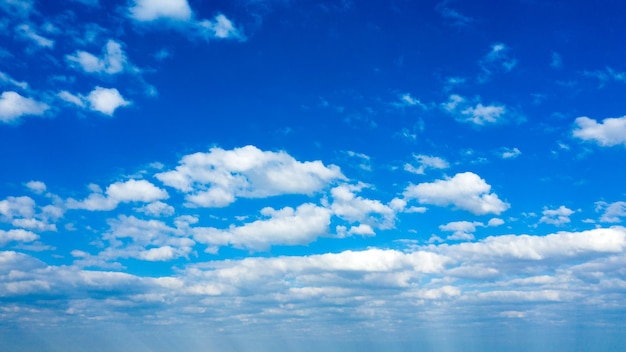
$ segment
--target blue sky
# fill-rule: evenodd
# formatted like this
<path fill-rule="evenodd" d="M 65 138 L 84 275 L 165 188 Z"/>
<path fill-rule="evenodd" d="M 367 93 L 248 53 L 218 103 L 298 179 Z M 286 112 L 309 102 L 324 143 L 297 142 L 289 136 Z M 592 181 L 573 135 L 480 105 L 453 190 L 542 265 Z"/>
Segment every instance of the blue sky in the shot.
<path fill-rule="evenodd" d="M 557 350 L 612 351 L 622 349 L 626 307 L 626 165 L 626 76 L 623 22 L 624 5 L 617 1 L 449 1 L 131 0 L 127 1 L 77 0 L 58 3 L 29 0 L 0 0 L 0 349 L 27 351 L 172 351 L 314 351 L 548 351 Z"/>

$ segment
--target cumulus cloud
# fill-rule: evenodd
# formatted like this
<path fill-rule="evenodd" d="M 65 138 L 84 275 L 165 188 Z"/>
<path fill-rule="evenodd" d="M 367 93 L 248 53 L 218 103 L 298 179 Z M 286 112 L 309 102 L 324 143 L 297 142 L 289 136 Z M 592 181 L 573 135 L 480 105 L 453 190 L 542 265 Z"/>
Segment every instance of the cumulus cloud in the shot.
<path fill-rule="evenodd" d="M 540 223 L 545 223 L 554 225 L 559 226 L 570 222 L 569 216 L 575 213 L 574 211 L 562 205 L 556 209 L 546 209 L 542 212 L 543 216 L 540 219 Z"/>
<path fill-rule="evenodd" d="M 46 190 L 46 184 L 40 181 L 34 181 L 34 180 L 26 183 L 25 185 L 28 189 L 37 194 L 41 194 L 45 192 Z"/>
<path fill-rule="evenodd" d="M 501 122 L 504 120 L 508 112 L 506 106 L 497 104 L 484 105 L 480 102 L 474 105 L 465 98 L 456 94 L 452 94 L 446 103 L 441 104 L 442 109 L 455 117 L 459 121 L 472 123 L 476 125 L 480 125 L 493 124 Z"/>
<path fill-rule="evenodd" d="M 184 156 L 175 170 L 159 173 L 155 176 L 166 185 L 187 193 L 186 198 L 189 206 L 203 207 L 223 207 L 235 201 L 237 197 L 252 198 L 259 198 L 285 194 L 312 194 L 321 190 L 334 180 L 345 178 L 338 167 L 333 165 L 326 167 L 321 161 L 299 162 L 285 152 L 262 151 L 252 145 L 231 150 L 226 150 L 219 148 L 213 148 L 207 153 L 197 153 Z"/>
<path fill-rule="evenodd" d="M 415 167 L 412 163 L 406 163 L 404 166 L 404 170 L 413 173 L 422 175 L 425 174 L 425 170 L 429 168 L 434 169 L 444 169 L 449 168 L 449 163 L 445 160 L 439 157 L 419 154 L 421 155 L 413 155 L 414 159 L 418 162 L 419 166 Z"/>
<path fill-rule="evenodd" d="M 169 216 L 174 215 L 175 211 L 174 207 L 170 205 L 160 201 L 156 201 L 145 205 L 142 207 L 136 209 L 136 210 L 144 213 L 151 216 Z"/>
<path fill-rule="evenodd" d="M 447 206 L 452 205 L 456 208 L 468 211 L 476 215 L 480 215 L 492 213 L 499 214 L 508 209 L 510 205 L 500 200 L 495 193 L 490 193 L 491 186 L 477 175 L 471 172 L 467 172 L 457 174 L 453 177 L 442 180 L 437 180 L 432 183 L 423 183 L 416 185 L 411 185 L 406 188 L 403 195 L 408 199 L 417 199 L 420 204 L 430 204 L 440 206 Z"/>
<path fill-rule="evenodd" d="M 120 43 L 113 40 L 109 40 L 103 49 L 101 57 L 98 57 L 88 52 L 82 51 L 77 51 L 71 55 L 67 55 L 66 58 L 70 63 L 88 73 L 96 73 L 117 74 L 122 72 L 129 66 L 128 61 Z"/>
<path fill-rule="evenodd" d="M 368 226 L 360 229 L 370 234 L 374 234 L 370 231 L 372 227 L 384 229 L 393 228 L 394 224 L 396 208 L 392 205 L 385 205 L 379 201 L 364 198 L 355 194 L 367 186 L 363 184 L 355 185 L 344 184 L 336 187 L 331 190 L 333 201 L 330 207 L 334 215 L 353 223 L 358 222 Z M 350 233 L 365 234 L 363 233 L 358 233 L 356 228 L 350 230 Z"/>
<path fill-rule="evenodd" d="M 93 192 L 86 199 L 79 201 L 72 198 L 67 200 L 67 207 L 73 209 L 82 209 L 95 211 L 102 210 L 111 210 L 116 208 L 119 203 L 140 202 L 149 203 L 170 197 L 168 193 L 164 190 L 157 187 L 148 181 L 144 180 L 136 180 L 132 179 L 127 181 L 114 183 L 108 186 L 105 195 L 98 186 L 93 185 L 91 188 Z"/>
<path fill-rule="evenodd" d="M 209 245 L 208 251 L 215 252 L 219 246 L 231 245 L 236 248 L 244 248 L 254 250 L 266 250 L 273 245 L 301 245 L 313 242 L 316 238 L 327 234 L 331 214 L 330 210 L 310 203 L 306 203 L 296 208 L 287 207 L 277 210 L 269 207 L 262 209 L 261 214 L 269 218 L 259 220 L 239 226 L 232 226 L 228 229 L 206 228 L 198 227 L 193 229 L 194 239 L 199 242 Z"/>
<path fill-rule="evenodd" d="M 43 115 L 50 107 L 46 104 L 35 100 L 31 98 L 22 97 L 19 93 L 12 91 L 4 91 L 0 97 L 0 122 L 7 123 L 16 123 L 22 116 L 29 115 Z"/>
<path fill-rule="evenodd" d="M 440 225 L 439 228 L 440 230 L 450 232 L 454 233 L 445 239 L 452 240 L 473 240 L 474 236 L 473 234 L 476 230 L 477 227 L 484 227 L 485 225 L 480 222 L 457 221 L 455 222 L 451 222 L 444 225 Z"/>
<path fill-rule="evenodd" d="M 118 108 L 130 105 L 130 101 L 124 99 L 117 89 L 113 88 L 103 88 L 98 86 L 93 90 L 84 98 L 89 104 L 91 110 L 99 112 L 106 115 L 112 116 Z"/>
<path fill-rule="evenodd" d="M 32 242 L 38 239 L 39 236 L 32 232 L 26 230 L 20 229 L 13 229 L 8 231 L 0 230 L 0 248 L 11 242 Z"/>
<path fill-rule="evenodd" d="M 618 118 L 608 118 L 599 123 L 595 120 L 585 117 L 578 117 L 575 121 L 576 126 L 573 132 L 573 136 L 582 140 L 594 142 L 601 146 L 613 146 L 621 144 L 626 146 L 626 116 Z"/>
<path fill-rule="evenodd" d="M 35 201 L 31 198 L 26 196 L 18 197 L 10 196 L 5 199 L 0 201 L 0 217 L 6 221 L 9 221 L 16 217 L 30 218 L 34 216 L 35 212 Z"/>
<path fill-rule="evenodd" d="M 610 204 L 602 201 L 596 203 L 596 210 L 599 211 L 603 210 L 604 212 L 599 221 L 609 223 L 618 223 L 622 221 L 622 218 L 626 218 L 626 202 L 622 201 L 615 202 Z"/>
<path fill-rule="evenodd" d="M 132 18 L 138 21 L 153 21 L 161 19 L 169 20 L 182 21 L 190 20 L 193 14 L 187 0 L 134 0 L 131 7 L 129 9 L 129 13 Z"/>
<path fill-rule="evenodd" d="M 501 153 L 501 157 L 504 159 L 511 159 L 516 158 L 523 153 L 517 148 L 504 148 L 502 152 Z"/>

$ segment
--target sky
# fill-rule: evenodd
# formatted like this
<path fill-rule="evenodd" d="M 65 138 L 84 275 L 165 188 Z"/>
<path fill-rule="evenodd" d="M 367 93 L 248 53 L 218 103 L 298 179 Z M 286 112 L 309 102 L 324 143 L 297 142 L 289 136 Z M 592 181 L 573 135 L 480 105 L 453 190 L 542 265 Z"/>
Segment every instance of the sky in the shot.
<path fill-rule="evenodd" d="M 626 75 L 623 18 L 626 7 L 621 1 L 447 0 L 440 1 L 260 0 L 74 0 L 68 1 L 0 0 L 0 351 L 201 351 L 205 352 L 334 351 L 617 351 L 626 346 Z"/>

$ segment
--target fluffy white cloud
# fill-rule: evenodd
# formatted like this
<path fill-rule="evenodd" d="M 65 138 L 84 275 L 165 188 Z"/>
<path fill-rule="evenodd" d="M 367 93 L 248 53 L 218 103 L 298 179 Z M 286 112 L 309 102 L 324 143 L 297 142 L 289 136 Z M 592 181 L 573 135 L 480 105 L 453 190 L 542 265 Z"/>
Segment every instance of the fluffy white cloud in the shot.
<path fill-rule="evenodd" d="M 93 89 L 85 99 L 89 102 L 90 108 L 91 110 L 100 112 L 106 115 L 112 116 L 117 108 L 130 105 L 130 102 L 124 99 L 117 89 L 113 88 L 103 88 L 98 86 L 94 90 Z"/>
<path fill-rule="evenodd" d="M 188 193 L 186 198 L 190 206 L 217 207 L 225 206 L 235 201 L 236 197 L 258 198 L 284 194 L 312 194 L 321 190 L 334 180 L 345 178 L 338 167 L 333 165 L 326 167 L 321 161 L 305 162 L 300 162 L 284 152 L 262 151 L 253 146 L 248 146 L 231 150 L 213 148 L 207 153 L 197 153 L 184 156 L 175 170 L 160 173 L 155 176 L 166 185 Z"/>
<path fill-rule="evenodd" d="M 245 37 L 240 30 L 236 28 L 232 22 L 225 16 L 220 14 L 215 16 L 213 20 L 203 20 L 198 22 L 198 26 L 201 34 L 204 38 L 209 39 L 213 38 L 222 39 L 232 39 L 245 40 Z"/>
<path fill-rule="evenodd" d="M 90 53 L 83 51 L 78 51 L 71 55 L 67 55 L 66 58 L 69 62 L 77 66 L 85 72 L 90 73 L 97 73 L 116 74 L 124 71 L 128 65 L 128 61 L 120 43 L 113 40 L 109 40 L 103 49 L 102 56 L 98 57 Z"/>
<path fill-rule="evenodd" d="M 610 204 L 605 202 L 596 202 L 596 210 L 604 210 L 603 214 L 599 220 L 602 222 L 613 223 L 617 223 L 621 222 L 621 218 L 626 218 L 626 202 L 622 201 L 618 201 Z"/>
<path fill-rule="evenodd" d="M 389 205 L 385 205 L 379 201 L 364 198 L 355 194 L 367 186 L 363 184 L 355 185 L 344 184 L 336 187 L 331 190 L 333 201 L 330 207 L 334 215 L 353 223 L 360 222 L 370 227 L 368 231 L 367 227 L 351 229 L 348 233 L 363 234 L 374 234 L 369 231 L 373 227 L 384 229 L 393 228 L 394 224 L 396 208 Z"/>
<path fill-rule="evenodd" d="M 160 201 L 155 201 L 144 206 L 136 209 L 136 210 L 152 216 L 170 216 L 174 214 L 175 210 L 173 206 L 167 204 Z"/>
<path fill-rule="evenodd" d="M 423 183 L 416 185 L 411 185 L 406 188 L 403 195 L 408 199 L 416 199 L 423 204 L 430 204 L 440 206 L 445 206 L 452 205 L 456 208 L 469 211 L 477 215 L 488 214 L 488 213 L 499 214 L 509 208 L 509 204 L 501 201 L 495 193 L 489 193 L 491 189 L 490 185 L 477 175 L 471 172 L 457 173 L 454 177 L 443 180 L 437 180 L 432 183 Z"/>
<path fill-rule="evenodd" d="M 67 200 L 67 207 L 73 209 L 83 209 L 95 211 L 100 210 L 111 210 L 116 208 L 119 203 L 138 202 L 150 203 L 158 200 L 165 199 L 169 197 L 168 193 L 164 190 L 157 187 L 148 181 L 144 180 L 136 180 L 132 179 L 127 181 L 114 183 L 108 186 L 106 190 L 106 196 L 97 186 L 91 187 L 93 192 L 85 200 L 78 201 L 71 198 Z"/>
<path fill-rule="evenodd" d="M 7 123 L 12 123 L 18 121 L 23 115 L 43 115 L 50 107 L 46 104 L 35 100 L 31 98 L 27 98 L 20 95 L 19 93 L 11 91 L 4 91 L 0 97 L 0 122 Z"/>
<path fill-rule="evenodd" d="M 190 20 L 193 14 L 187 0 L 133 0 L 133 6 L 129 7 L 130 16 L 137 21 L 152 21 L 160 19 L 185 21 Z"/>
<path fill-rule="evenodd" d="M 454 233 L 446 238 L 449 240 L 473 240 L 474 238 L 473 234 L 478 226 L 482 227 L 486 226 L 480 222 L 457 221 L 455 222 L 451 222 L 447 224 L 438 226 L 440 230 L 445 231 L 453 232 Z"/>
<path fill-rule="evenodd" d="M 582 140 L 594 142 L 601 146 L 612 146 L 622 144 L 626 147 L 626 116 L 618 118 L 608 118 L 599 123 L 595 120 L 585 117 L 578 117 L 575 121 L 576 127 L 573 131 L 573 136 Z"/>
<path fill-rule="evenodd" d="M 540 219 L 540 223 L 545 223 L 554 225 L 559 226 L 570 222 L 569 216 L 575 213 L 574 211 L 564 206 L 560 206 L 559 208 L 555 209 L 546 209 L 543 211 L 543 215 Z"/>
<path fill-rule="evenodd" d="M 507 108 L 503 105 L 498 104 L 484 105 L 480 102 L 474 105 L 465 98 L 455 94 L 449 96 L 448 102 L 442 104 L 441 107 L 446 111 L 454 116 L 458 121 L 465 122 L 469 122 L 478 125 L 494 124 L 503 121 L 507 113 Z"/>
<path fill-rule="evenodd" d="M 475 243 L 463 243 L 453 246 L 441 245 L 441 253 L 463 261 L 488 261 L 496 257 L 513 258 L 529 260 L 540 260 L 554 258 L 578 256 L 593 253 L 616 253 L 623 252 L 626 247 L 626 229 L 622 227 L 616 227 L 605 229 L 596 229 L 580 232 L 561 232 L 545 236 L 513 235 L 492 236 Z"/>
<path fill-rule="evenodd" d="M 521 156 L 521 151 L 517 148 L 504 148 L 504 149 L 501 154 L 501 157 L 504 159 L 510 159 L 517 158 L 520 154 Z"/>
<path fill-rule="evenodd" d="M 426 168 L 439 169 L 444 169 L 449 168 L 449 163 L 445 160 L 439 157 L 424 155 L 412 155 L 418 162 L 420 166 L 416 167 L 408 162 L 404 166 L 404 170 L 412 173 L 419 174 L 424 174 Z"/>
<path fill-rule="evenodd" d="M 34 180 L 26 183 L 25 185 L 28 189 L 37 194 L 41 194 L 46 191 L 46 184 L 40 181 L 34 181 Z"/>
<path fill-rule="evenodd" d="M 0 215 L 2 219 L 9 221 L 16 217 L 30 218 L 34 216 L 35 212 L 35 202 L 32 198 L 25 196 L 19 197 L 15 197 L 9 196 L 4 200 L 0 201 Z"/>
<path fill-rule="evenodd" d="M 270 218 L 259 220 L 239 226 L 232 226 L 226 230 L 199 227 L 193 229 L 194 239 L 199 242 L 209 245 L 208 251 L 216 251 L 219 246 L 231 245 L 237 248 L 245 248 L 255 250 L 266 250 L 272 245 L 301 245 L 313 242 L 316 238 L 327 234 L 331 213 L 329 209 L 308 203 L 301 205 L 295 209 L 288 207 L 278 210 L 267 207 L 262 210 L 261 214 Z"/>
<path fill-rule="evenodd" d="M 4 246 L 10 242 L 31 242 L 37 240 L 39 236 L 32 232 L 20 229 L 11 229 L 13 230 L 6 231 L 0 230 L 0 246 Z"/>

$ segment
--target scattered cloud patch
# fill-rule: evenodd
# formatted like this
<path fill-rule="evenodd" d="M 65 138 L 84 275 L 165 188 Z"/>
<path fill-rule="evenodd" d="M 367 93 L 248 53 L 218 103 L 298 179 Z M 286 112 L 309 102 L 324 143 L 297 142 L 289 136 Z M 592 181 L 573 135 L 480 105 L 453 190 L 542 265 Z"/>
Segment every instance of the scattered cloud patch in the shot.
<path fill-rule="evenodd" d="M 560 226 L 570 222 L 570 216 L 576 212 L 562 205 L 556 209 L 546 209 L 542 212 L 543 216 L 540 219 L 540 223 L 544 223 L 551 224 L 556 226 Z"/>
<path fill-rule="evenodd" d="M 312 194 L 321 190 L 335 180 L 345 179 L 339 168 L 333 165 L 325 166 L 321 161 L 305 162 L 300 162 L 285 152 L 263 151 L 253 146 L 247 146 L 230 150 L 218 148 L 213 148 L 207 153 L 197 153 L 184 156 L 175 170 L 158 173 L 156 177 L 166 185 L 186 193 L 186 198 L 189 206 L 202 207 L 222 207 L 233 203 L 238 197 L 251 198 L 260 198 L 285 194 Z"/>
<path fill-rule="evenodd" d="M 446 20 L 452 24 L 456 26 L 466 26 L 473 22 L 474 19 L 461 13 L 461 12 L 449 6 L 451 0 L 444 0 L 439 3 L 435 6 L 435 10 Z"/>
<path fill-rule="evenodd" d="M 76 67 L 81 69 L 87 73 L 94 73 L 117 74 L 123 72 L 128 66 L 128 61 L 120 43 L 113 40 L 109 40 L 103 49 L 101 57 L 98 57 L 88 52 L 82 51 L 77 51 L 71 55 L 67 55 L 66 59 Z"/>
<path fill-rule="evenodd" d="M 217 14 L 213 20 L 202 20 L 197 23 L 201 36 L 207 39 L 211 39 L 215 38 L 220 39 L 235 39 L 243 42 L 246 39 L 242 32 L 234 26 L 231 20 L 222 14 Z"/>
<path fill-rule="evenodd" d="M 449 168 L 449 163 L 445 160 L 439 157 L 419 154 L 417 155 L 413 155 L 414 159 L 419 163 L 417 167 L 410 163 L 406 163 L 404 166 L 404 170 L 413 173 L 423 175 L 426 169 L 445 169 Z"/>
<path fill-rule="evenodd" d="M 573 136 L 581 140 L 594 142 L 601 146 L 613 146 L 621 144 L 626 145 L 626 116 L 618 118 L 606 118 L 599 123 L 595 120 L 584 116 L 582 117 L 578 117 L 575 121 L 576 126 L 573 131 Z"/>
<path fill-rule="evenodd" d="M 15 86 L 24 90 L 28 89 L 28 84 L 27 82 L 19 81 L 16 80 L 9 75 L 5 73 L 0 71 L 0 84 Z"/>
<path fill-rule="evenodd" d="M 618 223 L 622 221 L 622 218 L 626 218 L 626 202 L 622 201 L 615 202 L 610 204 L 603 201 L 599 201 L 601 202 L 596 202 L 596 211 L 603 211 L 603 214 L 599 220 L 600 222 L 611 223 Z"/>
<path fill-rule="evenodd" d="M 23 39 L 35 44 L 37 47 L 46 48 L 50 49 L 54 47 L 55 41 L 42 36 L 28 24 L 21 24 L 16 27 L 15 30 L 18 36 Z"/>
<path fill-rule="evenodd" d="M 130 105 L 130 101 L 125 100 L 116 88 L 104 88 L 99 86 L 94 88 L 84 99 L 89 103 L 89 108 L 94 111 L 96 111 L 109 116 L 112 116 L 118 108 Z"/>
<path fill-rule="evenodd" d="M 31 98 L 24 97 L 18 93 L 13 91 L 4 91 L 0 97 L 0 122 L 9 124 L 18 122 L 22 116 L 33 115 L 41 116 L 49 109 L 48 105 L 42 102 L 39 102 Z"/>
<path fill-rule="evenodd" d="M 418 99 L 413 97 L 410 93 L 403 93 L 398 96 L 398 101 L 392 103 L 392 105 L 398 108 L 399 108 L 416 107 L 414 106 L 420 107 L 425 110 L 428 107 Z"/>
<path fill-rule="evenodd" d="M 475 104 L 468 102 L 466 98 L 455 94 L 451 95 L 446 103 L 441 104 L 441 108 L 455 117 L 458 121 L 472 123 L 479 126 L 498 123 L 504 121 L 507 114 L 507 110 L 506 106 L 498 104 L 483 105 L 483 104 L 479 102 Z"/>
<path fill-rule="evenodd" d="M 485 225 L 480 222 L 456 221 L 443 225 L 438 226 L 441 231 L 452 232 L 454 233 L 446 237 L 447 240 L 461 240 L 465 241 L 474 240 L 474 236 L 473 234 L 476 230 L 477 227 L 484 227 Z"/>
<path fill-rule="evenodd" d="M 420 204 L 430 204 L 438 206 L 447 206 L 451 205 L 458 209 L 466 210 L 476 215 L 493 214 L 499 214 L 508 209 L 510 205 L 500 200 L 495 193 L 490 193 L 491 186 L 477 175 L 471 172 L 457 173 L 454 177 L 436 181 L 431 183 L 421 183 L 417 185 L 411 185 L 406 188 L 404 192 L 405 199 L 417 199 Z"/>
<path fill-rule="evenodd" d="M 40 181 L 34 181 L 34 180 L 26 183 L 25 185 L 28 189 L 37 194 L 43 194 L 46 190 L 46 184 Z"/>
<path fill-rule="evenodd" d="M 92 192 L 88 197 L 81 201 L 71 198 L 67 200 L 67 207 L 71 209 L 83 209 L 93 211 L 112 210 L 116 208 L 119 203 L 140 202 L 149 203 L 170 197 L 166 191 L 157 187 L 148 181 L 144 180 L 136 180 L 132 179 L 127 181 L 114 183 L 108 186 L 105 193 L 96 185 L 90 185 Z"/>
<path fill-rule="evenodd" d="M 523 153 L 517 148 L 503 148 L 503 150 L 501 153 L 501 157 L 504 159 L 511 159 L 516 158 Z"/>
<path fill-rule="evenodd" d="M 482 81 L 486 81 L 495 71 L 500 70 L 507 72 L 511 71 L 517 64 L 517 59 L 510 57 L 510 48 L 502 43 L 496 43 L 491 46 L 490 50 L 484 58 L 479 63 L 483 72 L 483 76 L 478 80 Z"/>
<path fill-rule="evenodd" d="M 130 17 L 135 20 L 143 22 L 148 22 L 158 20 L 163 20 L 186 21 L 191 19 L 193 14 L 187 0 L 134 0 L 129 10 Z"/>
<path fill-rule="evenodd" d="M 307 203 L 296 208 L 286 207 L 278 210 L 268 207 L 261 210 L 261 215 L 269 218 L 259 220 L 239 226 L 232 226 L 228 229 L 206 228 L 199 227 L 193 228 L 194 239 L 198 242 L 209 245 L 207 252 L 216 252 L 218 248 L 222 246 L 231 245 L 236 248 L 243 248 L 258 251 L 268 250 L 271 245 L 303 245 L 313 242 L 316 238 L 327 234 L 331 215 L 330 209 Z"/>

